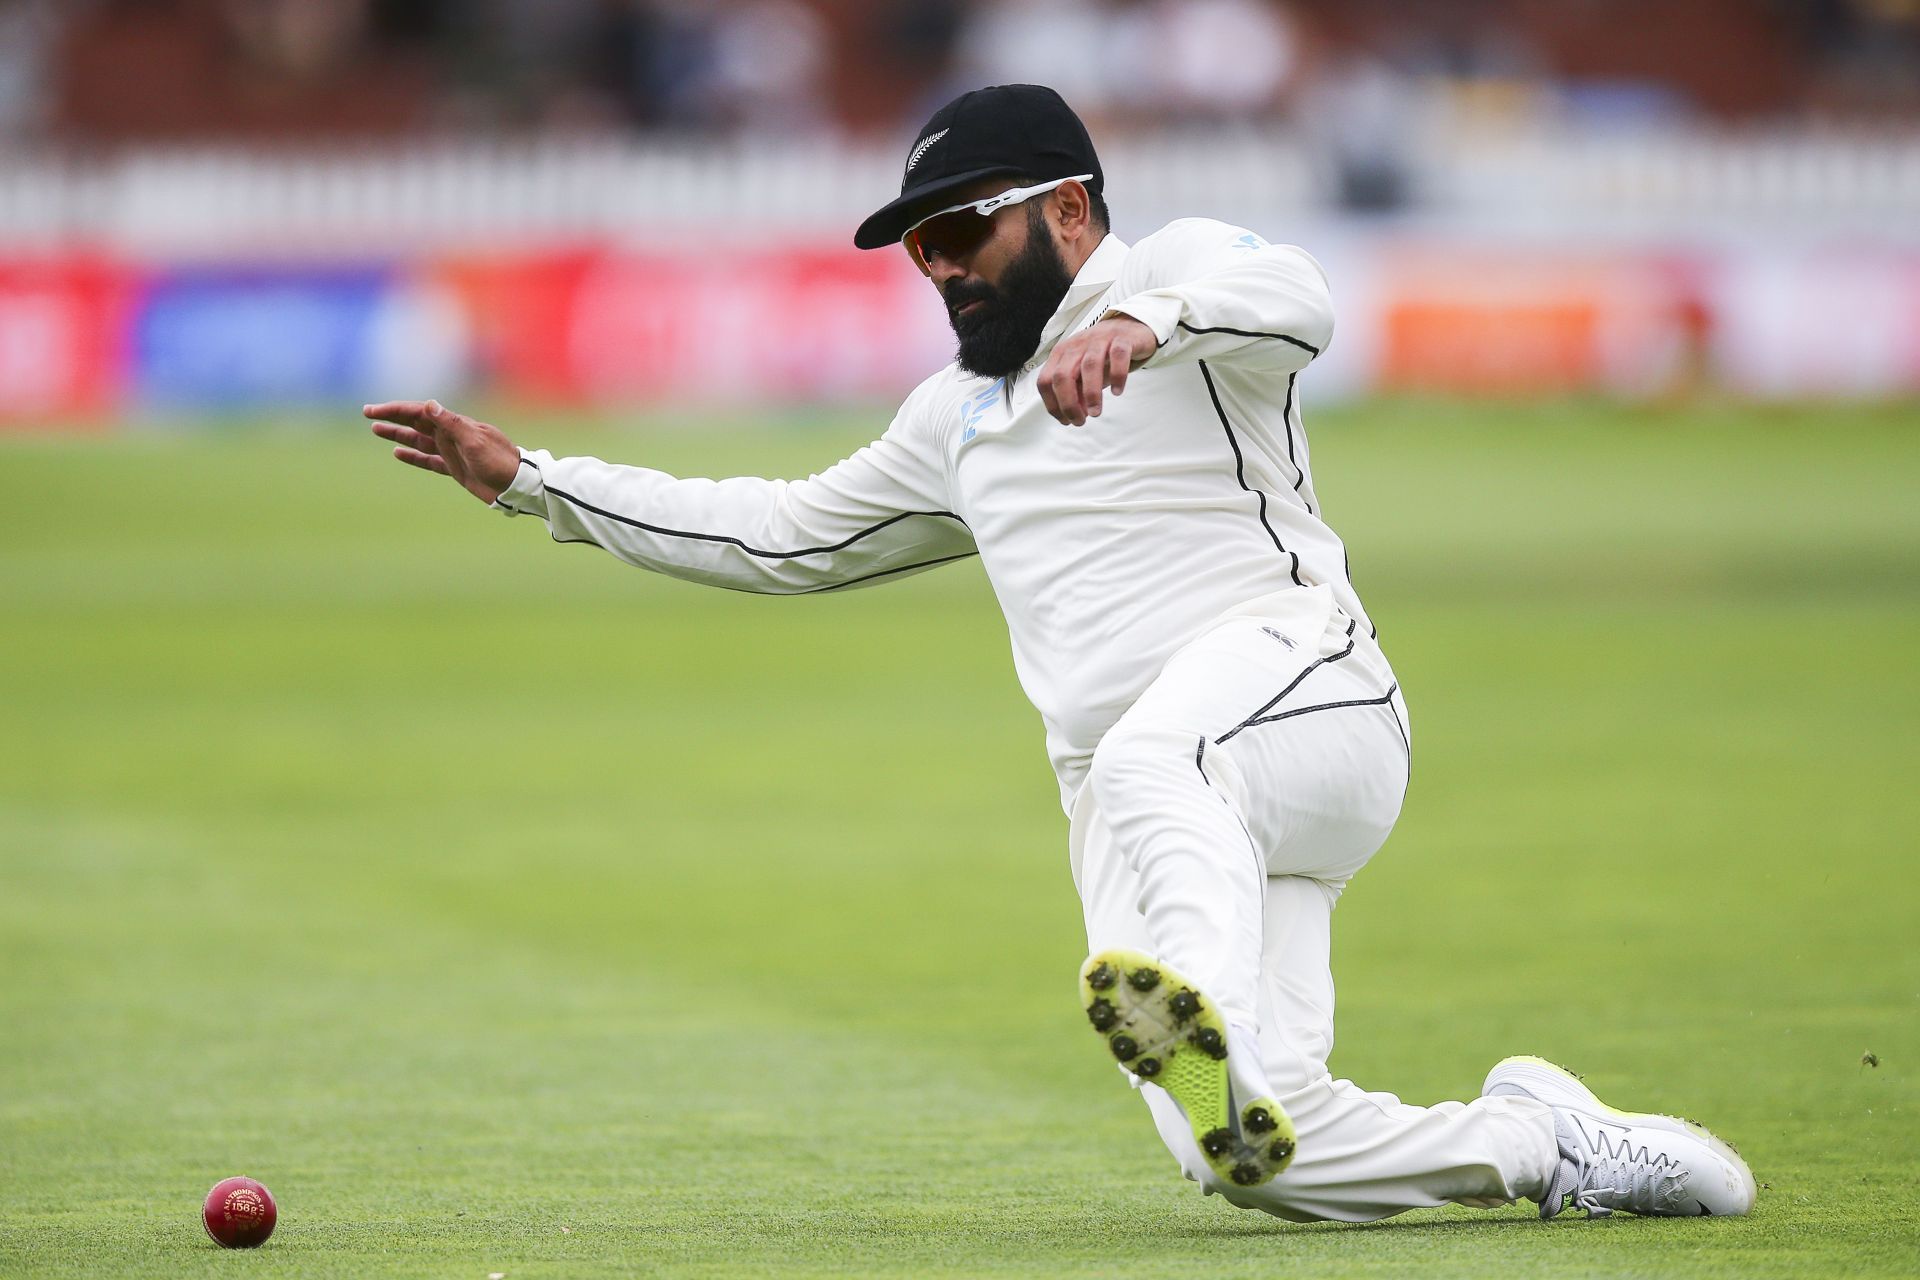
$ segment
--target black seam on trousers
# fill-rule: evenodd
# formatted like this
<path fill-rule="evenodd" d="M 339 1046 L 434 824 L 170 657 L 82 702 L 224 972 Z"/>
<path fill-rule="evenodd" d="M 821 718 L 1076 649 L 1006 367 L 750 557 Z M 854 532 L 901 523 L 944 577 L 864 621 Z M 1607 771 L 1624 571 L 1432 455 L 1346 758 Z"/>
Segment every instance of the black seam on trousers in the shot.
<path fill-rule="evenodd" d="M 1305 678 L 1320 666 L 1344 659 L 1353 652 L 1355 645 L 1353 636 L 1358 620 L 1350 620 L 1347 631 L 1348 643 L 1346 648 L 1335 654 L 1317 659 L 1303 668 L 1286 687 L 1230 730 L 1216 739 L 1216 745 L 1222 744 L 1259 719 L 1298 687 Z"/>
<path fill-rule="evenodd" d="M 1411 756 L 1410 737 L 1401 718 L 1397 708 L 1389 701 L 1388 706 L 1393 716 L 1396 727 L 1403 741 L 1403 747 L 1410 763 Z"/>
<path fill-rule="evenodd" d="M 1397 682 L 1390 686 L 1386 693 L 1376 698 L 1340 701 L 1321 704 L 1291 710 L 1249 721 L 1234 731 L 1279 721 L 1321 711 L 1346 708 L 1389 705 L 1393 696 L 1398 690 Z M 1394 714 L 1397 722 L 1397 710 Z"/>
<path fill-rule="evenodd" d="M 1203 734 L 1198 737 L 1194 759 L 1196 767 L 1205 785 L 1215 793 L 1246 837 L 1249 850 L 1253 857 L 1257 872 L 1264 879 L 1268 873 L 1264 860 L 1245 820 L 1224 794 L 1213 788 L 1202 765 L 1208 738 Z"/>
<path fill-rule="evenodd" d="M 1206 385 L 1218 418 L 1226 434 L 1235 459 L 1237 483 L 1242 490 L 1255 495 L 1258 502 L 1258 517 L 1278 551 L 1290 557 L 1290 574 L 1297 587 L 1305 585 L 1299 574 L 1299 556 L 1287 549 L 1267 518 L 1267 494 L 1249 485 L 1246 479 L 1244 457 L 1230 422 L 1220 401 L 1207 363 L 1203 360 L 1197 363 Z"/>

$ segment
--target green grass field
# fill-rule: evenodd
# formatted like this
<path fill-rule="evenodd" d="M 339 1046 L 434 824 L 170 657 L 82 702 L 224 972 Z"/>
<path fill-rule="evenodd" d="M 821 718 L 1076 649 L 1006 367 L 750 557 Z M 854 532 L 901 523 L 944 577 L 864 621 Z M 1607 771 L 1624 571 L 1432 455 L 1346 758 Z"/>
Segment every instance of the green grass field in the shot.
<path fill-rule="evenodd" d="M 1740 1143 L 1766 1188 L 1751 1219 L 1682 1222 L 1435 1210 L 1369 1226 L 1290 1226 L 1204 1199 L 1178 1177 L 1138 1105 L 1083 1028 L 1073 989 L 1082 946 L 1053 782 L 976 561 L 877 590 L 788 601 L 709 591 L 650 577 L 486 512 L 446 482 L 395 466 L 356 422 L 0 443 L 8 491 L 0 517 L 0 1276 L 444 1277 L 661 1275 L 1541 1276 L 1902 1274 L 1920 1269 L 1920 890 L 1915 725 L 1920 722 L 1920 409 L 1483 409 L 1402 403 L 1315 417 L 1318 484 L 1409 695 L 1417 742 L 1413 790 L 1397 835 L 1349 890 L 1338 917 L 1339 1073 L 1418 1102 L 1469 1095 L 1495 1057 L 1538 1051 L 1580 1068 L 1609 1100 L 1694 1113 Z M 746 429 L 583 431 L 509 421 L 527 441 L 701 473 L 804 473 L 867 437 L 885 414 Z M 280 1230 L 257 1254 L 215 1250 L 196 1219 L 205 1189 L 234 1172 L 263 1179 L 280 1198 Z"/>

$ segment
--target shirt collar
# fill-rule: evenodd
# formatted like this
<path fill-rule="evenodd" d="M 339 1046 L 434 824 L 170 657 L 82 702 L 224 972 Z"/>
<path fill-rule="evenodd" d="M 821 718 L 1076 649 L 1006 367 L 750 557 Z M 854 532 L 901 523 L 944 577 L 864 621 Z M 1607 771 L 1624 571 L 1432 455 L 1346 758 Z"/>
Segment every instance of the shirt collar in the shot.
<path fill-rule="evenodd" d="M 1107 233 L 1080 269 L 1056 310 L 1045 326 L 1029 368 L 1035 367 L 1044 360 L 1054 344 L 1080 319 L 1087 306 L 1112 286 L 1129 251 L 1129 246 L 1115 235 Z"/>

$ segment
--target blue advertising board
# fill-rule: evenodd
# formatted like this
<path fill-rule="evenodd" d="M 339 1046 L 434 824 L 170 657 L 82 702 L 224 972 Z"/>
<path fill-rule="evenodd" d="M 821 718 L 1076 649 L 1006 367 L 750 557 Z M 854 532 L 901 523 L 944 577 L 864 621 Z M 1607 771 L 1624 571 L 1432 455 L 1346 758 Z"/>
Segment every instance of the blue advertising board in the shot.
<path fill-rule="evenodd" d="M 176 267 L 151 276 L 135 313 L 133 328 L 133 390 L 136 401 L 153 408 L 237 408 L 260 405 L 341 403 L 365 390 L 378 357 L 375 342 L 379 313 L 394 283 L 394 271 L 384 266 L 301 268 Z"/>

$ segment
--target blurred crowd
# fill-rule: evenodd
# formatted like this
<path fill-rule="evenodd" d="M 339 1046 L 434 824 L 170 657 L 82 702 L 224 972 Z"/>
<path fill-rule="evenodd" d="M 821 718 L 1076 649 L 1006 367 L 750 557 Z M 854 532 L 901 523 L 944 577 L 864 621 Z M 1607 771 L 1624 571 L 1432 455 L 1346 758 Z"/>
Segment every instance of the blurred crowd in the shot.
<path fill-rule="evenodd" d="M 0 140 L 93 143 L 205 138 L 356 137 L 440 130 L 558 130 L 898 134 L 962 87 L 1016 79 L 1054 84 L 1099 128 L 1142 129 L 1308 117 L 1381 146 L 1429 107 L 1437 89 L 1483 113 L 1556 113 L 1602 123 L 1697 118 L 1802 122 L 1920 120 L 1920 0 L 1346 0 L 1338 5 L 1237 0 L 0 0 Z"/>

